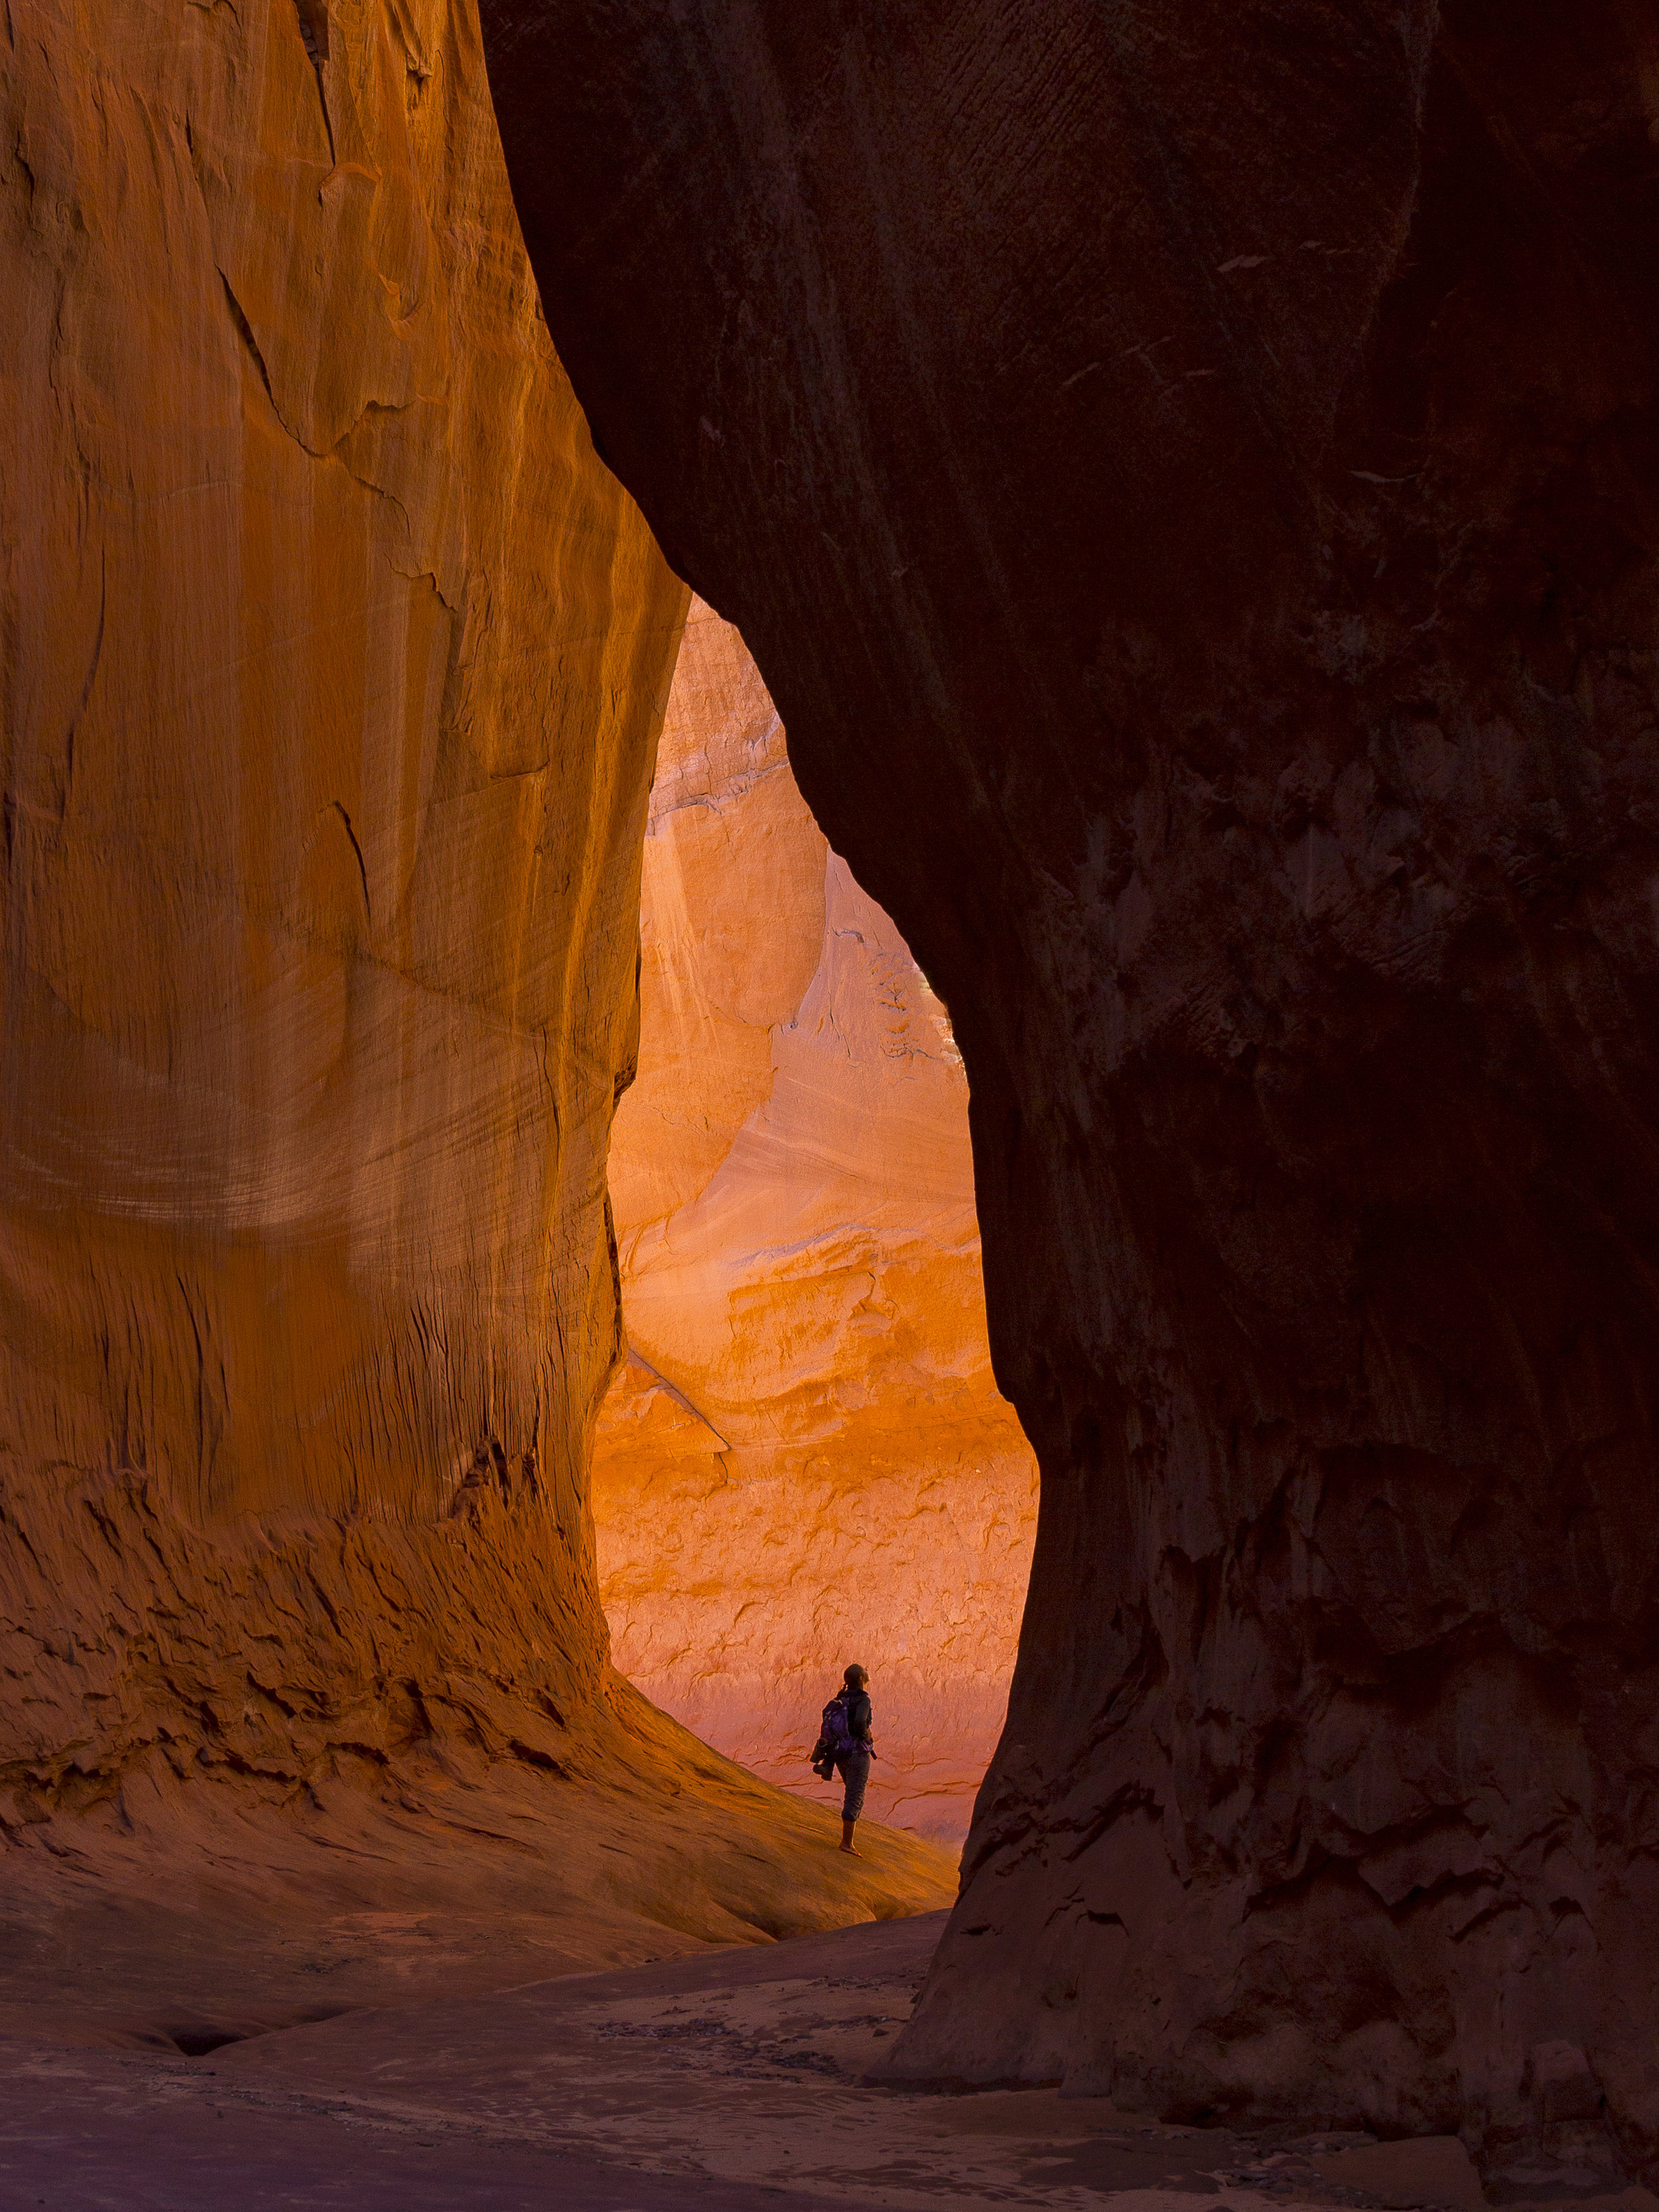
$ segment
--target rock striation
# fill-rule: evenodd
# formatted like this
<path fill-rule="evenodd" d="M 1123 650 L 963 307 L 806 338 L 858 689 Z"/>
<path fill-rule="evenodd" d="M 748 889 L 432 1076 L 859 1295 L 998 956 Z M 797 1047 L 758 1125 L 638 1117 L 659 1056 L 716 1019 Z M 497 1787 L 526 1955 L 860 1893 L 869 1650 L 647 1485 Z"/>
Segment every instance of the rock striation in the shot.
<path fill-rule="evenodd" d="M 587 1443 L 619 1340 L 604 1164 L 614 1101 L 634 1054 L 638 860 L 651 762 L 686 601 L 635 507 L 599 461 L 547 334 L 513 212 L 471 8 L 461 0 L 312 0 L 88 9 L 15 0 L 6 15 L 0 167 L 4 441 L 0 1066 L 0 1808 L 12 1907 L 109 1881 L 280 1888 L 295 1912 L 349 1861 L 356 1908 L 443 1887 L 441 1854 L 562 1865 L 554 1910 L 580 1951 L 581 1899 L 608 1900 L 607 1945 L 740 1934 L 938 1897 L 939 1866 L 917 1848 L 865 1894 L 805 1863 L 823 1828 L 691 1745 L 609 1671 L 584 1480 Z M 738 1818 L 762 1840 L 746 1877 L 718 1840 Z"/>
<path fill-rule="evenodd" d="M 1036 1465 L 989 1370 L 963 1067 L 945 1012 L 893 926 L 830 850 L 793 784 L 778 716 L 737 631 L 694 600 L 663 725 L 644 844 L 640 1067 L 615 1117 L 610 1162 L 629 1352 L 599 1421 L 592 1477 L 601 1589 L 618 1665 L 653 1701 L 754 1772 L 832 1802 L 807 1765 L 821 1708 L 854 1657 L 872 1668 L 878 1698 L 878 1755 L 866 1801 L 870 1814 L 959 1844 L 1003 1719 L 1036 1517 Z"/>
<path fill-rule="evenodd" d="M 1659 714 L 1656 714 L 1656 23 L 1643 10 L 1293 0 L 1030 10 L 1000 0 L 876 9 L 485 0 L 483 21 L 510 173 L 551 329 L 604 447 L 680 574 L 743 631 L 788 728 L 794 769 L 818 820 L 939 984 L 967 1064 L 993 1354 L 1042 1468 L 1033 1581 L 1006 1735 L 976 1812 L 960 1903 L 892 2075 L 1054 2080 L 1170 2114 L 1297 2114 L 1390 2134 L 1459 2130 L 1491 2165 L 1523 2136 L 1659 2171 L 1652 1774 L 1659 1720 L 1659 1526 L 1651 1510 L 1659 1350 Z"/>

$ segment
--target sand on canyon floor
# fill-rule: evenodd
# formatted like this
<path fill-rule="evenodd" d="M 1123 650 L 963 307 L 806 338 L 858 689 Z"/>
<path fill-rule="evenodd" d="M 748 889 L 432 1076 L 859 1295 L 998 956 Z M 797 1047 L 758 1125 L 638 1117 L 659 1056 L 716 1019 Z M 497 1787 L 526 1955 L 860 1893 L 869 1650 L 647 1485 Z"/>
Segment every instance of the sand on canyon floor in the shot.
<path fill-rule="evenodd" d="M 65 2040 L 50 2020 L 0 2041 L 0 2203 L 70 2212 L 214 2212 L 350 2206 L 352 2212 L 507 2212 L 553 2206 L 609 2212 L 753 2212 L 780 2199 L 808 2209 L 1113 2205 L 1115 2212 L 1177 2212 L 1196 2195 L 1237 2212 L 1290 2203 L 1374 2212 L 1481 2212 L 1487 2198 L 1462 2146 L 1451 2136 L 1380 2144 L 1361 2136 L 1171 2125 L 1047 2089 L 965 2092 L 868 2087 L 862 2077 L 907 2016 L 946 1917 L 940 1911 L 781 1942 L 380 2008 L 246 2037 L 193 2058 L 170 2046 L 114 2048 Z M 1515 2200 L 1589 2212 L 1659 2212 L 1659 2198 L 1611 2180 L 1598 2194 L 1539 2176 Z"/>

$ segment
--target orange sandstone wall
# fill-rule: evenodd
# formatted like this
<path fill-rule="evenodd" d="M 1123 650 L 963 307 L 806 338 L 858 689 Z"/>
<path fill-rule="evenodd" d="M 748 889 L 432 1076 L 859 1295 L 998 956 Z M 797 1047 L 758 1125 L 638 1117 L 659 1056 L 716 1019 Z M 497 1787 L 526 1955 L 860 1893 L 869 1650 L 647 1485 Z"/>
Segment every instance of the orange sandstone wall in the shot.
<path fill-rule="evenodd" d="M 659 747 L 644 854 L 640 1072 L 617 1114 L 611 1166 L 629 1353 L 600 1417 L 592 1477 L 601 1584 L 619 1665 L 659 1704 L 757 1773 L 834 1802 L 805 1765 L 820 1707 L 854 1656 L 872 1668 L 879 1748 L 868 1804 L 882 1818 L 959 1839 L 1002 1720 L 1036 1519 L 1036 1463 L 989 1371 L 963 1066 L 945 1014 L 893 925 L 830 850 L 793 784 L 779 718 L 737 630 L 693 602 Z"/>
<path fill-rule="evenodd" d="M 629 1053 L 634 847 L 683 598 L 631 504 L 599 465 L 546 335 L 515 227 L 470 15 L 451 4 L 179 8 L 51 7 L 18 0 L 0 157 L 6 293 L 5 809 L 0 1451 L 13 1558 L 5 1725 L 17 1788 L 51 1799 L 65 1746 L 118 1767 L 156 1727 L 209 1755 L 255 1757 L 294 1737 L 280 1677 L 295 1653 L 316 1695 L 375 1705 L 380 1677 L 419 1668 L 455 1630 L 409 1591 L 453 1576 L 448 1516 L 480 1454 L 494 1487 L 540 1505 L 526 1563 L 561 1697 L 592 1687 L 602 1659 L 580 1547 L 581 1425 L 606 1376 L 616 1325 L 602 1196 L 613 1068 Z M 342 1639 L 302 1571 L 259 1628 L 271 1662 L 257 1697 L 229 1651 L 173 1662 L 157 1622 L 212 1602 L 181 1529 L 234 1521 L 245 1548 L 268 1516 L 297 1511 L 358 1527 L 355 1609 L 372 1596 L 373 1559 L 422 1537 L 380 1633 Z M 82 1504 L 108 1529 L 109 1548 L 82 1559 Z"/>
<path fill-rule="evenodd" d="M 0 1823 L 85 1865 L 211 1785 L 323 1826 L 362 1784 L 408 1839 L 554 1835 L 568 1876 L 569 1778 L 690 1766 L 697 1754 L 608 1673 L 583 1480 L 586 1434 L 618 1341 L 604 1167 L 613 1102 L 634 1045 L 638 857 L 652 753 L 686 600 L 635 507 L 599 462 L 544 329 L 507 191 L 471 5 L 464 0 L 245 0 L 240 7 L 11 0 L 0 102 L 0 391 L 4 397 L 0 1080 Z M 732 1934 L 746 1925 L 698 1902 L 697 1845 L 680 1836 L 674 1924 Z M 699 1787 L 732 1809 L 730 1771 L 704 1758 Z"/>

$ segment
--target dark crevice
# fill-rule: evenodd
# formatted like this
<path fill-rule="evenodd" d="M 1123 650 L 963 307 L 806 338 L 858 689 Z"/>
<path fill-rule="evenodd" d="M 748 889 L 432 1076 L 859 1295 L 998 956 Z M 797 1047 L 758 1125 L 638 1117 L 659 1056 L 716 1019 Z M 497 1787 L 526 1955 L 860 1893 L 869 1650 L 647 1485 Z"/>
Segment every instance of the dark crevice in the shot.
<path fill-rule="evenodd" d="M 322 69 L 330 57 L 330 23 L 327 0 L 294 0 L 299 30 L 316 78 L 321 110 L 329 146 L 331 163 L 337 161 Z"/>
<path fill-rule="evenodd" d="M 203 2028 L 199 2029 L 175 2029 L 167 2031 L 169 2039 L 184 2056 L 193 2057 L 203 2057 L 225 2046 L 251 2039 L 257 2031 Z"/>
<path fill-rule="evenodd" d="M 240 2027 L 207 2025 L 163 2028 L 160 2033 L 185 2057 L 202 2057 L 232 2045 L 334 2019 L 354 2008 L 349 2005 L 312 2007 L 280 2021 Z"/>
<path fill-rule="evenodd" d="M 372 907 L 364 856 L 349 814 L 340 801 L 336 800 L 330 803 L 341 821 L 356 857 L 359 873 L 366 920 L 372 923 Z"/>
<path fill-rule="evenodd" d="M 268 368 L 251 325 L 238 301 L 228 280 L 221 270 L 222 283 L 234 325 L 258 371 L 264 388 L 275 411 L 276 404 Z"/>
<path fill-rule="evenodd" d="M 301 39 L 313 68 L 319 68 L 329 58 L 330 27 L 327 0 L 294 0 Z"/>

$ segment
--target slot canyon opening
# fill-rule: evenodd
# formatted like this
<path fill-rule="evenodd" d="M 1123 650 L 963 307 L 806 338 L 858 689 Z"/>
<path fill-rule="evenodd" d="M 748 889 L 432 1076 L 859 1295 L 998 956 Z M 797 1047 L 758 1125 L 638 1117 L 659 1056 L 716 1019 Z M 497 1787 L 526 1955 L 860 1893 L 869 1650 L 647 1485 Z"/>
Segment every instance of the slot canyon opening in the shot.
<path fill-rule="evenodd" d="M 958 1846 L 1004 1717 L 1036 1521 L 1036 1459 L 990 1372 L 967 1114 L 967 1079 L 945 1011 L 893 924 L 826 842 L 790 772 L 781 721 L 737 629 L 693 599 L 666 708 L 648 814 L 641 890 L 641 1035 L 637 1073 L 617 1109 L 609 1165 L 627 1352 L 599 1419 L 591 1477 L 600 1584 L 617 1665 L 647 1696 L 716 1748 L 768 1780 L 835 1803 L 841 1785 L 818 1782 L 807 1764 L 821 1707 L 853 1659 L 872 1669 L 878 1744 L 866 1814 Z"/>
<path fill-rule="evenodd" d="M 1419 2137 L 1465 2161 L 1449 2179 L 1348 2167 L 1345 2201 L 1656 2212 L 1654 1746 L 1659 1742 L 1659 708 L 1653 486 L 1658 331 L 1651 10 L 671 9 L 522 0 L 157 10 L 16 1 L 0 171 L 15 411 L 0 472 L 0 2027 L 384 2086 L 368 2017 L 425 2008 L 433 2104 L 558 2128 L 624 2046 L 673 2052 L 635 1984 L 592 2042 L 514 1992 L 594 1972 L 769 1972 L 768 1939 L 804 1937 L 855 2014 L 916 2010 L 787 2057 L 926 2086 L 1061 2084 L 1073 2105 L 1235 2124 Z M 649 767 L 679 649 L 690 582 L 741 629 L 787 726 L 803 793 L 948 1000 L 971 1069 L 979 1211 L 1000 1369 L 1045 1471 L 1010 1718 L 957 1889 L 939 1830 L 989 1741 L 1000 1673 L 986 1459 L 948 1443 L 969 1303 L 967 1148 L 899 1109 L 955 1081 L 932 1011 L 872 911 L 733 726 L 730 781 L 665 770 L 650 841 L 704 902 L 684 941 L 765 946 L 750 981 L 672 1003 L 689 1039 L 630 1091 Z M 901 1825 L 843 1858 L 799 1756 L 825 1691 L 855 1656 L 874 1668 L 882 1790 Z M 792 2107 L 763 2185 L 858 2130 Z M 696 2164 L 594 2097 L 668 2194 Z M 74 2130 L 41 2118 L 31 2198 L 56 2203 Z M 589 1485 L 617 1655 L 712 1750 L 609 1663 Z"/>

